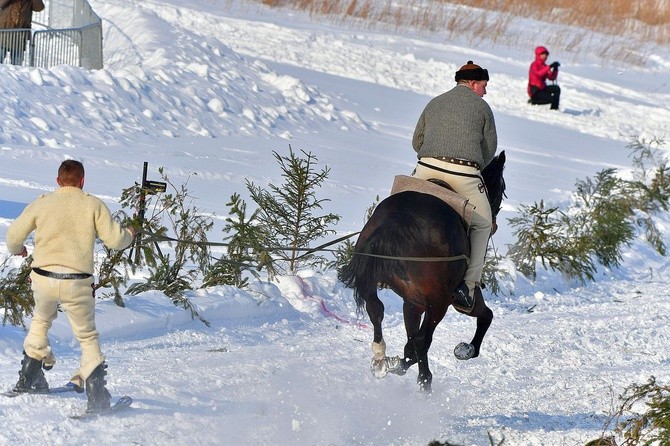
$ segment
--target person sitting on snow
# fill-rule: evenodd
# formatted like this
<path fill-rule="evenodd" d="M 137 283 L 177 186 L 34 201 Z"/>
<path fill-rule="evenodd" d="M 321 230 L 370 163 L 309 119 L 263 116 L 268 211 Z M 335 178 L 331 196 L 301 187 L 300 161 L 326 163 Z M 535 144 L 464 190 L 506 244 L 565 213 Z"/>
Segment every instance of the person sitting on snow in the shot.
<path fill-rule="evenodd" d="M 535 50 L 535 59 L 530 66 L 529 73 L 529 79 L 527 91 L 530 98 L 528 102 L 532 104 L 551 104 L 550 110 L 558 110 L 560 97 L 560 87 L 554 84 L 550 85 L 545 84 L 547 80 L 556 81 L 558 74 L 558 70 L 560 63 L 556 61 L 547 66 L 546 61 L 549 53 L 546 47 L 538 46 Z"/>

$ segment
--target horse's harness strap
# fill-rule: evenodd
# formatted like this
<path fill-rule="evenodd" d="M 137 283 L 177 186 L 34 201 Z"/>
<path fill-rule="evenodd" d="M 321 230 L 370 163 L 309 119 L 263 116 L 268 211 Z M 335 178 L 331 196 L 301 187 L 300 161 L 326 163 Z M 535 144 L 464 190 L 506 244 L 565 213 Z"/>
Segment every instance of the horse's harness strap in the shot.
<path fill-rule="evenodd" d="M 445 173 L 452 175 L 462 176 L 466 177 L 477 178 L 481 179 L 481 176 L 477 174 L 470 174 L 462 172 L 450 171 L 452 170 L 445 169 L 435 166 L 432 165 L 419 160 L 418 164 L 424 167 L 432 169 L 440 172 Z"/>
<path fill-rule="evenodd" d="M 445 261 L 449 262 L 452 261 L 465 260 L 469 264 L 470 260 L 468 256 L 464 254 L 459 255 L 455 256 L 439 257 L 399 257 L 383 255 L 374 254 L 361 252 L 354 252 L 353 254 L 392 260 L 407 261 L 432 262 Z"/>

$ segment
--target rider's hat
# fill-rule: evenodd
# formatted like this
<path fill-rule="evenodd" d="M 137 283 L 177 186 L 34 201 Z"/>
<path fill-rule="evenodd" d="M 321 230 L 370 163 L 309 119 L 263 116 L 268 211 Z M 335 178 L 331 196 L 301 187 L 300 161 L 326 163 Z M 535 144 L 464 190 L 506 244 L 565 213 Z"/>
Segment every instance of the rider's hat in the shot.
<path fill-rule="evenodd" d="M 466 65 L 462 66 L 455 74 L 455 79 L 457 82 L 461 80 L 473 80 L 478 81 L 489 80 L 489 75 L 487 70 L 482 68 L 478 65 L 474 64 L 473 61 L 468 61 Z"/>

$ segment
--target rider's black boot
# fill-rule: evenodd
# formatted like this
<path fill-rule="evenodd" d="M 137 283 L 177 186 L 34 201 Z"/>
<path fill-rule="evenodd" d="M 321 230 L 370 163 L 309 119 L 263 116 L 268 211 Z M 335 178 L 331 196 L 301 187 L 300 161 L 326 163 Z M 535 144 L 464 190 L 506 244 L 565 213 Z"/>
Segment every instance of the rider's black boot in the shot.
<path fill-rule="evenodd" d="M 473 309 L 475 302 L 475 293 L 477 286 L 475 285 L 471 290 L 464 280 L 463 280 L 455 290 L 454 289 L 453 295 L 455 300 L 453 304 L 456 307 L 461 310 L 469 312 Z"/>

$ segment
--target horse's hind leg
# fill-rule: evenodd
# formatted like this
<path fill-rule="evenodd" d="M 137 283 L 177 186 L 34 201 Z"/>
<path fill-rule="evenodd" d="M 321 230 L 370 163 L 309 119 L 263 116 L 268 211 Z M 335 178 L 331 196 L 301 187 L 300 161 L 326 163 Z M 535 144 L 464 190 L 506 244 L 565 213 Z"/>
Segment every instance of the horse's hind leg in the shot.
<path fill-rule="evenodd" d="M 382 302 L 378 297 L 376 290 L 374 290 L 365 297 L 365 307 L 373 327 L 373 341 L 372 345 L 373 357 L 371 367 L 372 372 L 379 378 L 383 378 L 388 372 L 388 363 L 386 355 L 386 345 L 382 333 L 382 324 L 384 316 L 384 306 Z"/>
<path fill-rule="evenodd" d="M 478 357 L 480 352 L 480 348 L 485 335 L 493 320 L 493 313 L 484 301 L 481 291 L 478 288 L 475 294 L 476 299 L 474 308 L 468 315 L 476 318 L 477 322 L 477 327 L 472 341 L 468 344 L 461 342 L 455 347 L 454 352 L 457 359 L 465 360 Z M 463 314 L 468 314 L 463 312 Z"/>

